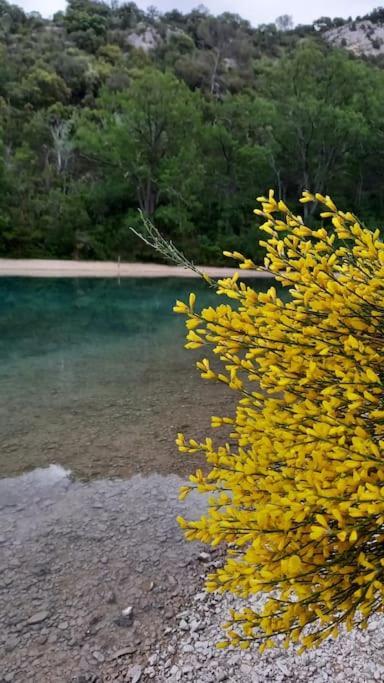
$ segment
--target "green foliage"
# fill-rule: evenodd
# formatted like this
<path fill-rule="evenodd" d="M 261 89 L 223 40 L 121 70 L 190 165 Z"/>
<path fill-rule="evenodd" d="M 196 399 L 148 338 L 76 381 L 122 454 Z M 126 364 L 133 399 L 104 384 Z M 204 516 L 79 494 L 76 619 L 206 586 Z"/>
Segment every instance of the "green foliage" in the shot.
<path fill-rule="evenodd" d="M 292 201 L 306 187 L 326 193 L 331 185 L 336 198 L 373 221 L 383 213 L 384 137 L 384 75 L 379 61 L 369 63 L 327 46 L 321 38 L 323 31 L 341 22 L 322 17 L 313 25 L 292 28 L 288 15 L 256 29 L 236 14 L 226 13 L 214 18 L 203 6 L 185 15 L 176 10 L 161 15 L 152 8 L 145 13 L 132 2 L 117 6 L 94 0 L 70 0 L 65 13 L 57 13 L 52 22 L 0 0 L 0 253 L 5 255 L 98 258 L 151 259 L 154 254 L 135 240 L 128 228 L 138 222 L 138 208 L 195 260 L 220 264 L 222 250 L 239 249 L 261 258 L 252 212 L 255 196 L 275 185 L 284 199 Z M 371 19 L 379 22 L 380 10 Z"/>
<path fill-rule="evenodd" d="M 11 92 L 12 101 L 19 106 L 28 105 L 35 109 L 46 107 L 57 102 L 65 102 L 69 100 L 70 92 L 63 79 L 54 71 L 44 66 L 46 65 L 37 63 L 30 71 L 22 81 L 20 85 L 16 85 Z"/>

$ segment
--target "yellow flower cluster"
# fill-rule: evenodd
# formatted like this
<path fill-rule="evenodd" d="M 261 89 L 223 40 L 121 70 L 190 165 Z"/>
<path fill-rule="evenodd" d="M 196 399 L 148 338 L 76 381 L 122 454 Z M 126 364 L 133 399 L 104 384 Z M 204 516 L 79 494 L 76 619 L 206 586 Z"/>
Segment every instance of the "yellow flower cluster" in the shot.
<path fill-rule="evenodd" d="M 197 364 L 203 378 L 223 382 L 240 395 L 233 417 L 212 417 L 212 427 L 230 426 L 228 439 L 216 446 L 210 438 L 201 444 L 178 435 L 177 443 L 181 452 L 204 452 L 210 472 L 197 471 L 181 491 L 182 499 L 192 487 L 209 495 L 208 512 L 197 521 L 179 520 L 187 538 L 225 547 L 225 563 L 207 578 L 207 590 L 230 591 L 243 598 L 258 594 L 266 596 L 261 608 L 233 612 L 222 647 L 230 643 L 246 648 L 256 639 L 263 649 L 281 643 L 298 643 L 301 649 L 317 645 L 330 635 L 336 636 L 342 623 L 349 629 L 358 622 L 364 628 L 370 615 L 384 606 L 384 309 L 384 246 L 377 231 L 367 230 L 352 213 L 340 212 L 329 197 L 304 191 L 301 202 L 316 202 L 321 208 L 322 228 L 306 227 L 301 215 L 295 215 L 271 193 L 258 199 L 262 208 L 254 212 L 265 220 L 261 229 L 267 233 L 265 267 L 291 293 L 284 302 L 273 287 L 261 294 L 234 277 L 217 282 L 217 293 L 235 301 L 196 312 L 193 293 L 188 304 L 177 302 L 174 311 L 187 314 L 187 348 L 212 347 L 214 361 L 206 359 Z M 255 267 L 251 260 L 236 252 L 230 255 L 240 262 L 240 267 Z"/>

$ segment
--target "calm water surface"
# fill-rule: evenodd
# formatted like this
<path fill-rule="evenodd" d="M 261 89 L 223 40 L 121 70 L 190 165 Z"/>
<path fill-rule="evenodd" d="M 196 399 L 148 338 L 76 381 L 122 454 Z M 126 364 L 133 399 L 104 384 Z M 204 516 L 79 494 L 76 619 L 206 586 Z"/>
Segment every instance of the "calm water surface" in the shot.
<path fill-rule="evenodd" d="M 201 305 L 213 303 L 219 298 L 200 281 L 169 278 L 152 280 L 64 279 L 2 278 L 0 282 L 0 407 L 1 433 L 0 476 L 14 475 L 37 467 L 56 463 L 72 470 L 75 476 L 84 479 L 103 476 L 128 476 L 138 472 L 183 473 L 190 470 L 190 463 L 186 466 L 174 447 L 175 434 L 181 429 L 194 434 L 208 430 L 210 413 L 218 414 L 223 403 L 227 405 L 231 397 L 217 386 L 201 380 L 194 366 L 198 355 L 183 348 L 185 330 L 182 317 L 171 313 L 175 298 L 186 298 L 191 290 L 196 292 Z M 269 284 L 261 280 L 257 285 L 266 289 Z"/>
<path fill-rule="evenodd" d="M 129 645 L 128 661 L 142 661 L 164 624 L 185 601 L 189 584 L 188 563 L 200 551 L 193 545 L 185 543 L 174 519 L 178 513 L 194 516 L 204 503 L 192 497 L 183 505 L 177 501 L 178 487 L 196 463 L 177 454 L 174 438 L 179 430 L 201 438 L 209 431 L 210 414 L 231 414 L 232 393 L 201 379 L 194 366 L 199 354 L 183 349 L 184 329 L 183 318 L 170 312 L 176 298 L 186 298 L 192 289 L 202 305 L 216 302 L 217 297 L 198 280 L 175 279 L 137 280 L 2 278 L 0 282 L 0 588 L 0 649 L 6 653 L 0 671 L 9 681 L 63 682 L 78 674 L 106 674 L 121 662 L 113 653 Z M 121 613 L 129 605 L 134 607 L 133 623 L 121 621 Z M 260 280 L 256 285 L 267 289 L 268 283 Z"/>

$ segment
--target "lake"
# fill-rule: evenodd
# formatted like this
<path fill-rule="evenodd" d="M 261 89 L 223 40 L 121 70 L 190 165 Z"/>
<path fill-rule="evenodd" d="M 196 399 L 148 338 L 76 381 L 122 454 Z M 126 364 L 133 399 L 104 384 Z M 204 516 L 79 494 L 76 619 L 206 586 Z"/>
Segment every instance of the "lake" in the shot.
<path fill-rule="evenodd" d="M 197 515 L 204 502 L 191 497 L 183 504 L 177 501 L 178 488 L 200 460 L 179 455 L 173 442 L 178 431 L 201 438 L 209 432 L 210 414 L 230 414 L 233 407 L 233 394 L 221 386 L 201 380 L 194 365 L 201 353 L 184 350 L 184 319 L 171 313 L 174 301 L 194 290 L 201 305 L 217 302 L 214 292 L 198 279 L 52 279 L 0 277 L 0 550 L 0 647 L 5 653 L 2 672 L 5 681 L 88 681 L 84 676 L 117 675 L 131 662 L 141 662 L 150 652 L 151 644 L 172 628 L 173 615 L 184 606 L 192 587 L 199 584 L 201 570 L 195 565 L 200 548 L 184 541 L 175 521 L 176 514 Z M 258 288 L 267 289 L 269 281 L 257 281 Z"/>

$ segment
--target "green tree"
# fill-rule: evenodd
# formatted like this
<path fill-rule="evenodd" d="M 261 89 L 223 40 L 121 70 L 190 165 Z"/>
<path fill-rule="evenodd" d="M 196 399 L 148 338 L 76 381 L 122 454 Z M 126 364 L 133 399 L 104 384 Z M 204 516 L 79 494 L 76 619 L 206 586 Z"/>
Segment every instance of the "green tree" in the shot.
<path fill-rule="evenodd" d="M 85 111 L 78 133 L 78 144 L 83 153 L 103 163 L 105 173 L 116 178 L 119 184 L 123 181 L 126 194 L 130 195 L 145 214 L 159 217 L 167 227 L 182 227 L 190 224 L 191 214 L 202 186 L 202 170 L 196 143 L 196 134 L 202 123 L 198 97 L 189 92 L 186 86 L 169 74 L 147 69 L 134 79 L 128 91 L 116 93 L 104 92 L 96 103 L 96 111 Z"/>
<path fill-rule="evenodd" d="M 68 102 L 70 95 L 70 91 L 61 77 L 52 69 L 41 63 L 37 63 L 22 80 L 20 85 L 16 84 L 12 87 L 11 96 L 15 103 L 19 103 L 24 106 L 29 105 L 34 109 L 48 106 L 58 102 Z"/>
<path fill-rule="evenodd" d="M 253 247 L 257 249 L 257 238 L 253 225 L 254 188 L 269 186 L 274 178 L 270 165 L 270 148 L 268 144 L 268 132 L 274 111 L 272 104 L 265 100 L 247 95 L 239 95 L 235 97 L 229 96 L 221 102 L 213 102 L 210 107 L 210 125 L 205 126 L 203 135 L 206 164 L 206 174 L 209 179 L 210 191 L 205 198 L 202 215 L 199 220 L 204 228 L 204 234 L 210 235 L 210 243 L 216 245 L 216 259 L 224 245 L 228 249 L 237 245 L 251 242 Z"/>
<path fill-rule="evenodd" d="M 271 121 L 270 138 L 273 143 L 274 152 L 271 160 L 276 176 L 277 185 L 282 196 L 293 196 L 304 189 L 313 188 L 323 193 L 332 183 L 342 193 L 356 159 L 360 158 L 369 136 L 369 123 L 366 116 L 370 107 L 371 91 L 376 75 L 363 64 L 351 59 L 342 52 L 330 52 L 310 41 L 304 43 L 290 56 L 267 68 L 262 80 L 264 93 L 273 103 L 276 112 Z M 381 88 L 384 83 L 380 73 Z"/>

